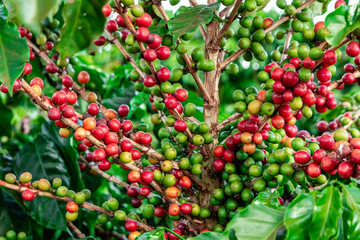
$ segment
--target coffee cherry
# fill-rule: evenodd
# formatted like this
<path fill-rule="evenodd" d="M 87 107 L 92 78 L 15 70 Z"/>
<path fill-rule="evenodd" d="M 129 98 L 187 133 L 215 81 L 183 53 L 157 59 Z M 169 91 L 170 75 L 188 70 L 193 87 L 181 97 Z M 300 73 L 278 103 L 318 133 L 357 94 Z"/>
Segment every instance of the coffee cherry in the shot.
<path fill-rule="evenodd" d="M 46 66 L 46 71 L 51 74 L 54 74 L 58 72 L 59 70 L 58 66 L 56 64 L 52 63 L 48 63 Z"/>
<path fill-rule="evenodd" d="M 66 205 L 66 210 L 71 213 L 77 212 L 79 210 L 79 206 L 74 202 L 68 202 Z"/>
<path fill-rule="evenodd" d="M 319 165 L 315 163 L 312 163 L 308 165 L 306 169 L 306 172 L 310 177 L 315 178 L 319 177 L 321 173 L 321 169 Z"/>
<path fill-rule="evenodd" d="M 74 212 L 74 213 L 67 212 L 66 215 L 66 219 L 69 221 L 75 221 L 76 220 L 78 216 L 78 212 Z"/>
<path fill-rule="evenodd" d="M 334 139 L 331 135 L 327 134 L 323 135 L 322 135 L 319 140 L 320 146 L 322 149 L 327 150 L 331 150 L 333 149 L 335 144 Z"/>
<path fill-rule="evenodd" d="M 21 195 L 22 197 L 25 201 L 32 201 L 35 197 L 34 192 L 28 189 L 27 189 L 23 191 Z"/>
<path fill-rule="evenodd" d="M 85 71 L 82 71 L 78 74 L 78 78 L 77 76 L 79 83 L 83 84 L 87 84 L 88 83 L 90 79 L 90 75 Z"/>
<path fill-rule="evenodd" d="M 123 104 L 119 106 L 118 111 L 118 115 L 121 117 L 126 117 L 129 113 L 129 106 L 127 105 Z"/>
<path fill-rule="evenodd" d="M 150 33 L 148 29 L 144 27 L 141 27 L 137 29 L 135 35 L 136 40 L 142 42 L 146 42 L 149 38 Z"/>
<path fill-rule="evenodd" d="M 136 24 L 139 28 L 142 27 L 146 28 L 150 27 L 150 26 L 152 23 L 152 18 L 148 13 L 144 13 L 141 17 L 136 18 Z"/>
<path fill-rule="evenodd" d="M 355 42 L 357 41 L 352 41 L 350 42 L 349 42 L 346 48 L 346 52 L 348 56 L 353 57 L 357 57 L 359 55 L 360 51 L 360 47 L 359 43 Z"/>
<path fill-rule="evenodd" d="M 125 229 L 128 231 L 133 232 L 137 230 L 138 229 L 138 225 L 136 221 L 130 220 L 131 221 L 127 221 L 125 224 Z"/>
<path fill-rule="evenodd" d="M 157 57 L 157 53 L 152 49 L 147 49 L 144 53 L 144 59 L 147 61 L 151 62 L 155 61 Z"/>
<path fill-rule="evenodd" d="M 169 57 L 171 53 L 169 48 L 167 46 L 164 46 L 160 47 L 156 50 L 157 58 L 160 60 L 167 60 Z"/>
<path fill-rule="evenodd" d="M 353 175 L 354 171 L 354 165 L 352 164 L 348 161 L 343 161 L 345 162 L 340 163 L 337 169 L 337 172 L 340 177 L 344 179 L 348 179 L 349 178 Z"/>

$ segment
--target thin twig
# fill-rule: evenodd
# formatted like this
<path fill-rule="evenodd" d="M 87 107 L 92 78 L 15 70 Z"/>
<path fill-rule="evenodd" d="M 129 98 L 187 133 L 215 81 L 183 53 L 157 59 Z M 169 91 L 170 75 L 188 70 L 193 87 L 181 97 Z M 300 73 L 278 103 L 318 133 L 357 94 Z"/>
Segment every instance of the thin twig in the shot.
<path fill-rule="evenodd" d="M 236 121 L 240 118 L 241 118 L 243 114 L 241 113 L 235 113 L 233 114 L 226 119 L 214 126 L 215 127 L 217 131 L 219 131 L 226 126 L 231 123 Z"/>
<path fill-rule="evenodd" d="M 284 48 L 282 53 L 281 56 L 281 61 L 285 59 L 286 58 L 288 54 L 288 50 L 292 37 L 294 33 L 290 26 L 288 31 L 287 32 L 287 36 L 284 44 Z"/>
<path fill-rule="evenodd" d="M 87 236 L 79 230 L 71 221 L 67 221 L 67 224 L 72 231 L 75 232 L 75 233 L 79 239 L 84 238 Z"/>
<path fill-rule="evenodd" d="M 218 35 L 213 43 L 209 45 L 218 46 L 219 46 L 225 34 L 233 22 L 238 13 L 238 10 L 242 2 L 242 0 L 236 0 L 236 2 L 229 17 L 227 18 L 227 22 L 225 23 L 224 24 Z"/>

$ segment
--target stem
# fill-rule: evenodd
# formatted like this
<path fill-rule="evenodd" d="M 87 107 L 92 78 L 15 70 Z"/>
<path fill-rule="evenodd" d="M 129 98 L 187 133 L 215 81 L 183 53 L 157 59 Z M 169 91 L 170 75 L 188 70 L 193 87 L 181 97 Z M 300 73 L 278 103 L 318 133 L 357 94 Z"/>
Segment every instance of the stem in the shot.
<path fill-rule="evenodd" d="M 238 10 L 242 2 L 242 0 L 236 0 L 236 2 L 229 17 L 227 18 L 227 22 L 225 23 L 219 33 L 217 38 L 216 39 L 213 44 L 216 46 L 219 46 L 225 34 L 233 22 L 238 13 Z"/>
<path fill-rule="evenodd" d="M 208 101 L 212 98 L 211 97 L 205 87 L 198 74 L 197 73 L 196 69 L 193 67 L 193 63 L 191 59 L 187 53 L 182 54 L 182 55 L 187 66 L 191 75 L 192 75 L 200 91 L 200 92 L 204 98 L 204 100 Z M 170 20 L 162 6 L 161 1 L 157 0 L 153 0 L 154 3 L 159 11 L 163 17 L 166 23 L 167 25 L 169 20 Z M 176 41 L 178 44 L 182 42 L 181 41 L 180 39 L 176 39 L 178 40 Z M 204 29 L 204 33 L 205 35 L 205 31 Z"/>
<path fill-rule="evenodd" d="M 85 238 L 87 236 L 79 230 L 71 221 L 67 221 L 67 224 L 70 229 L 77 235 L 77 237 L 81 239 L 81 238 Z"/>
<path fill-rule="evenodd" d="M 134 60 L 127 52 L 120 43 L 118 39 L 116 38 L 105 28 L 105 32 L 106 34 L 109 38 L 111 43 L 113 43 L 120 51 L 125 57 L 126 59 L 139 74 L 142 79 L 143 79 L 147 76 L 146 75 L 140 68 L 136 63 Z"/>
<path fill-rule="evenodd" d="M 236 121 L 240 118 L 241 118 L 243 114 L 241 113 L 235 113 L 231 115 L 231 116 L 219 123 L 214 126 L 218 132 L 223 128 L 229 124 Z"/>
<path fill-rule="evenodd" d="M 291 40 L 292 37 L 294 33 L 291 28 L 291 26 L 290 26 L 288 31 L 287 32 L 287 36 L 284 44 L 284 48 L 281 56 L 281 61 L 285 59 L 287 56 L 288 50 Z"/>
<path fill-rule="evenodd" d="M 344 130 L 348 130 L 352 124 L 358 120 L 360 116 L 360 111 L 358 111 L 353 117 L 349 124 L 348 124 L 342 128 L 346 129 Z"/>

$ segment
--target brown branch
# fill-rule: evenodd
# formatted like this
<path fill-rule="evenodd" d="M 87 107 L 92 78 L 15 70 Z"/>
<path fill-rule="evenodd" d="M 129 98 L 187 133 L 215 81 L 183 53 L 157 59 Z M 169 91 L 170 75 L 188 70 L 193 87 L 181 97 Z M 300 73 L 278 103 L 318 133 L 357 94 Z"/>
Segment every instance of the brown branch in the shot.
<path fill-rule="evenodd" d="M 187 53 L 185 53 L 182 55 L 187 66 L 191 75 L 192 75 L 201 93 L 204 98 L 204 100 L 208 101 L 212 98 L 211 97 L 205 87 L 198 74 L 197 73 L 196 69 L 193 67 L 193 63 L 191 59 Z M 153 0 L 154 3 L 159 11 L 163 17 L 166 23 L 167 25 L 169 20 L 170 20 L 166 13 L 161 4 L 161 1 L 157 0 Z M 181 43 L 181 39 L 177 39 L 177 44 Z"/>
<path fill-rule="evenodd" d="M 219 13 L 219 17 L 221 18 L 227 15 L 228 13 L 234 5 L 234 3 L 232 4 L 231 5 L 226 7 Z"/>
<path fill-rule="evenodd" d="M 140 68 L 136 63 L 134 60 L 127 52 L 120 43 L 118 39 L 116 38 L 105 28 L 105 32 L 108 37 L 109 37 L 111 43 L 113 43 L 120 51 L 124 56 L 126 59 L 139 74 L 142 79 L 143 79 L 147 76 L 146 75 Z"/>
<path fill-rule="evenodd" d="M 87 236 L 79 230 L 71 221 L 67 221 L 67 224 L 70 229 L 76 234 L 79 239 L 84 238 Z"/>
<path fill-rule="evenodd" d="M 93 165 L 92 165 L 88 162 L 80 155 L 79 156 L 79 160 L 87 165 L 87 167 L 91 169 L 91 170 L 96 172 L 108 181 L 111 182 L 112 182 L 127 189 L 128 189 L 130 185 L 128 183 L 121 181 L 114 176 L 112 175 L 110 175 L 103 171 L 98 168 L 97 166 Z"/>
<path fill-rule="evenodd" d="M 346 130 L 348 130 L 353 123 L 354 123 L 359 119 L 360 115 L 360 111 L 358 111 L 353 117 L 350 121 L 349 124 L 345 125 L 343 128 Z"/>
<path fill-rule="evenodd" d="M 219 131 L 223 128 L 229 124 L 234 122 L 238 120 L 238 119 L 242 117 L 243 114 L 241 113 L 235 113 L 233 114 L 226 119 L 214 126 L 215 127 L 217 131 Z"/>
<path fill-rule="evenodd" d="M 20 193 L 26 190 L 29 190 L 33 192 L 35 196 L 39 196 L 51 198 L 55 200 L 63 201 L 68 202 L 74 201 L 72 198 L 68 197 L 59 197 L 55 194 L 34 189 L 31 189 L 26 187 L 8 183 L 4 181 L 0 180 L 0 186 L 5 187 L 5 188 L 14 190 Z M 113 212 L 111 211 L 90 203 L 89 202 L 85 202 L 79 207 L 82 207 L 91 211 L 96 211 L 107 215 L 111 217 L 113 217 Z M 149 226 L 146 224 L 137 221 L 138 226 L 146 231 L 152 231 L 153 227 Z M 125 221 L 126 221 L 133 220 L 127 217 Z"/>
<path fill-rule="evenodd" d="M 233 22 L 238 13 L 238 10 L 242 2 L 242 0 L 236 0 L 236 2 L 229 17 L 227 18 L 227 22 L 225 23 L 224 24 L 218 35 L 216 39 L 214 39 L 214 42 L 209 45 L 218 46 L 219 46 L 225 34 Z"/>
<path fill-rule="evenodd" d="M 285 59 L 288 53 L 288 49 L 291 41 L 291 39 L 294 33 L 291 28 L 291 26 L 290 26 L 288 31 L 287 32 L 287 36 L 284 44 L 284 48 L 281 56 L 281 61 Z"/>
<path fill-rule="evenodd" d="M 299 12 L 308 6 L 316 1 L 317 0 L 309 0 L 296 9 L 294 15 L 290 16 L 285 16 L 281 18 L 265 30 L 265 33 L 269 33 L 270 32 L 282 24 L 290 19 Z M 246 50 L 242 49 L 240 49 L 237 51 L 222 62 L 220 63 L 219 68 L 222 69 L 235 60 L 241 56 Z"/>

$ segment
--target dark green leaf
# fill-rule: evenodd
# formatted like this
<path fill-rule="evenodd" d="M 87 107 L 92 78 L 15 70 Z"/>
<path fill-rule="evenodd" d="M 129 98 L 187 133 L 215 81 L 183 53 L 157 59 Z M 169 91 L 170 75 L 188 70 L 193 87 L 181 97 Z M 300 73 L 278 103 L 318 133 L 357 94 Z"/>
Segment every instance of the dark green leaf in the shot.
<path fill-rule="evenodd" d="M 313 205 L 314 197 L 315 196 L 303 193 L 295 198 L 288 206 L 285 215 L 284 220 L 284 224 L 287 229 L 287 239 L 298 240 L 309 239 L 309 233 L 308 229 L 313 215 Z M 298 230 L 301 229 L 301 231 Z"/>
<path fill-rule="evenodd" d="M 24 38 L 20 38 L 20 35 L 15 24 L 9 22 L 9 24 L 5 24 L 0 27 L 0 81 L 4 83 L 8 88 L 11 95 L 12 93 L 12 86 L 16 79 L 20 76 L 23 71 L 26 62 L 29 58 L 29 49 L 26 41 Z"/>
<path fill-rule="evenodd" d="M 175 39 L 184 34 L 195 31 L 201 24 L 206 24 L 212 19 L 213 13 L 220 7 L 220 3 L 216 2 L 208 5 L 198 5 L 195 7 L 181 7 L 175 14 L 175 19 L 170 20 L 168 23 L 169 30 L 174 34 Z"/>
<path fill-rule="evenodd" d="M 360 223 L 360 191 L 358 188 L 346 186 L 342 188 L 343 196 L 344 196 L 343 201 L 344 212 L 343 213 L 343 223 L 344 229 L 345 239 L 360 239 L 360 227 L 359 229 Z"/>
<path fill-rule="evenodd" d="M 136 240 L 163 240 L 164 238 L 164 228 L 160 228 L 158 229 L 157 229 L 151 232 L 147 232 L 137 237 Z"/>
<path fill-rule="evenodd" d="M 360 22 L 353 20 L 356 20 L 357 7 L 349 6 L 342 5 L 334 11 L 327 15 L 325 21 L 325 25 L 330 31 L 331 35 L 326 38 L 328 43 L 334 46 L 338 46 L 341 42 L 347 35 L 358 27 L 360 27 Z"/>
<path fill-rule="evenodd" d="M 9 10 L 10 15 L 9 16 L 10 19 L 16 18 L 20 23 L 26 26 L 36 35 L 40 35 L 42 31 L 42 21 L 47 17 L 51 18 L 57 11 L 62 1 L 60 0 L 25 0 L 27 1 L 21 0 L 5 0 L 5 3 Z"/>
<path fill-rule="evenodd" d="M 343 211 L 341 201 L 342 201 L 342 197 L 339 190 L 332 185 L 331 185 L 322 192 L 320 196 L 316 197 L 315 201 L 313 217 L 311 222 L 309 231 L 311 239 L 315 239 L 319 240 L 323 239 L 325 240 L 335 238 L 338 234 L 338 225 L 337 227 L 338 220 L 342 214 Z"/>
<path fill-rule="evenodd" d="M 274 208 L 278 208 L 282 206 L 281 205 L 278 199 L 280 197 L 281 197 L 284 190 L 282 186 L 281 188 L 277 189 L 276 189 L 272 192 L 271 192 L 268 190 L 261 192 L 254 200 L 254 202 L 259 202 L 263 204 L 268 207 Z"/>
<path fill-rule="evenodd" d="M 157 25 L 153 26 L 151 26 L 148 28 L 151 33 L 158 33 L 160 31 L 167 31 L 166 27 L 166 23 L 165 20 L 162 19 Z"/>
<path fill-rule="evenodd" d="M 0 24 L 2 25 L 6 23 L 7 22 L 8 12 L 4 4 L 2 3 L 0 3 Z"/>
<path fill-rule="evenodd" d="M 60 41 L 56 44 L 56 48 L 63 57 L 67 56 L 71 56 L 78 52 L 87 48 L 104 30 L 105 18 L 101 10 L 103 6 L 107 1 L 105 0 L 78 0 L 76 1 L 68 1 L 65 5 L 63 11 L 63 16 L 66 21 L 60 32 Z"/>
<path fill-rule="evenodd" d="M 13 117 L 13 114 L 12 110 L 2 103 L 1 98 L 0 96 L 0 136 L 6 136 L 11 137 L 12 127 L 11 121 Z"/>
<path fill-rule="evenodd" d="M 84 189 L 84 184 L 82 179 L 80 170 L 79 166 L 77 162 L 78 156 L 78 151 L 74 147 L 72 142 L 72 138 L 64 138 L 59 135 L 58 131 L 58 127 L 53 123 L 44 123 L 42 126 L 42 134 L 55 143 L 56 147 L 65 163 L 67 171 L 70 176 L 70 184 L 69 186 L 72 190 L 77 191 Z"/>
<path fill-rule="evenodd" d="M 120 88 L 111 96 L 109 96 L 109 98 L 103 100 L 102 103 L 104 106 L 117 110 L 120 105 L 123 104 L 129 104 L 130 100 L 135 96 L 135 92 L 133 88 L 131 87 L 129 88 Z M 135 109 L 131 109 L 131 111 L 135 111 Z"/>
<path fill-rule="evenodd" d="M 14 158 L 13 165 L 14 174 L 18 176 L 23 172 L 28 171 L 32 173 L 34 179 L 39 179 L 44 178 L 50 181 L 57 177 L 61 178 L 63 180 L 64 184 L 68 186 L 69 176 L 66 167 L 65 162 L 57 148 L 55 143 L 48 138 L 40 134 L 34 141 L 27 144 L 18 152 Z M 38 197 L 30 202 L 25 204 L 31 217 L 41 225 L 47 228 L 56 229 L 61 229 L 65 230 L 67 228 L 64 215 L 60 208 L 60 202 L 55 200 L 43 197 Z"/>
<path fill-rule="evenodd" d="M 283 225 L 284 210 L 283 208 L 275 209 L 270 208 L 265 206 L 261 204 L 251 204 L 243 210 L 234 216 L 227 226 L 223 234 L 221 239 L 228 239 L 229 234 L 231 229 L 235 232 L 235 236 L 239 239 L 254 240 L 275 239 L 277 230 Z"/>
<path fill-rule="evenodd" d="M 190 240 L 208 240 L 223 239 L 221 233 L 211 232 L 207 232 L 203 233 L 195 237 L 187 239 Z M 228 238 L 223 238 L 226 239 Z"/>

